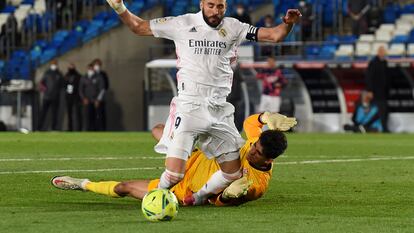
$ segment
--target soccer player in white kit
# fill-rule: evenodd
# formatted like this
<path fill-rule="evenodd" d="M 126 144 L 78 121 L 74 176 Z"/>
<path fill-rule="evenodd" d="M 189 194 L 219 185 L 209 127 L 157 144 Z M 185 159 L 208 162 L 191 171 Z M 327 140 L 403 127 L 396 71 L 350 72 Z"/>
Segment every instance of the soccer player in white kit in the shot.
<path fill-rule="evenodd" d="M 195 14 L 187 14 L 175 17 L 169 17 L 154 19 L 149 21 L 140 18 L 127 10 L 122 0 L 106 0 L 109 4 L 119 15 L 122 21 L 136 34 L 140 36 L 153 36 L 173 40 L 175 44 L 178 61 L 177 68 L 178 96 L 173 98 L 170 107 L 170 113 L 160 141 L 155 148 L 157 152 L 166 154 L 166 168 L 160 178 L 159 188 L 169 188 L 176 184 L 184 177 L 186 160 L 191 153 L 196 140 L 201 150 L 210 158 L 215 158 L 220 166 L 221 170 L 215 173 L 201 190 L 194 194 L 190 194 L 184 201 L 185 204 L 194 205 L 201 204 L 212 194 L 216 194 L 222 191 L 232 182 L 240 178 L 242 174 L 240 167 L 239 150 L 242 145 L 243 141 L 234 124 L 234 107 L 225 100 L 231 90 L 233 74 L 230 64 L 236 60 L 238 46 L 245 41 L 255 41 L 278 42 L 288 35 L 294 24 L 298 22 L 301 15 L 298 10 L 294 9 L 289 10 L 283 19 L 283 23 L 273 28 L 258 28 L 241 22 L 234 18 L 224 17 L 226 9 L 226 0 L 200 0 L 200 7 L 201 11 Z"/>

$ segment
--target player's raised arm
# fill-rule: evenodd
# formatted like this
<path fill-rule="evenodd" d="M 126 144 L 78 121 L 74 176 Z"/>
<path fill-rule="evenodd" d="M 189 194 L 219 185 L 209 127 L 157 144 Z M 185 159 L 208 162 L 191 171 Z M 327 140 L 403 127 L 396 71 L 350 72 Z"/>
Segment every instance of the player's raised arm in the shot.
<path fill-rule="evenodd" d="M 272 28 L 263 28 L 263 27 L 258 30 L 258 41 L 263 42 L 279 42 L 283 40 L 289 33 L 293 27 L 293 25 L 297 23 L 302 15 L 301 14 L 298 9 L 289 9 L 284 17 L 282 18 L 283 22 L 277 26 Z"/>
<path fill-rule="evenodd" d="M 119 16 L 123 22 L 125 24 L 129 27 L 131 31 L 140 36 L 152 36 L 153 34 L 151 30 L 149 21 L 141 18 L 135 15 L 129 11 L 126 7 L 123 2 L 123 0 L 106 0 L 108 3 L 115 11 Z"/>

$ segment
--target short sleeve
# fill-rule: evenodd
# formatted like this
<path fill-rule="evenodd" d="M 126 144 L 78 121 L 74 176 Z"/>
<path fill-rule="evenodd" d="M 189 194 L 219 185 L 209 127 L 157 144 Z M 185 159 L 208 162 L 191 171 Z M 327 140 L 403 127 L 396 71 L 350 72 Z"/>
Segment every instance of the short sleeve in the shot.
<path fill-rule="evenodd" d="M 151 20 L 150 21 L 150 27 L 152 32 L 155 37 L 159 38 L 163 38 L 173 40 L 175 39 L 178 33 L 177 27 L 178 23 L 177 24 L 178 18 L 176 17 L 165 17 L 163 18 L 158 18 Z"/>
<path fill-rule="evenodd" d="M 244 23 L 240 22 L 239 20 L 235 20 L 232 27 L 236 29 L 237 30 L 236 32 L 238 37 L 237 40 L 237 44 L 241 45 L 240 44 L 246 41 L 252 41 L 256 42 L 258 39 L 258 28 L 254 26 Z"/>

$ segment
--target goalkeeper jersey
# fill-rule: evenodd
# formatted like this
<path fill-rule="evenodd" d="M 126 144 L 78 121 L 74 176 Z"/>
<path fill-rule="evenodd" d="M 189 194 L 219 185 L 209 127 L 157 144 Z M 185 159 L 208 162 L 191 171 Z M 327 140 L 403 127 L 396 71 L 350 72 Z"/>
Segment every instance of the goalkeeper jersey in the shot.
<path fill-rule="evenodd" d="M 272 167 L 265 171 L 259 170 L 250 165 L 247 159 L 247 155 L 252 145 L 258 140 L 258 136 L 260 136 L 262 125 L 258 120 L 258 114 L 255 114 L 246 119 L 244 125 L 246 134 L 249 138 L 240 150 L 240 157 L 243 171 L 243 175 L 247 176 L 247 178 L 253 182 L 249 189 L 246 196 L 234 200 L 230 203 L 225 203 L 228 204 L 237 205 L 249 201 L 255 200 L 261 197 L 267 190 L 272 174 Z M 186 170 L 184 178 L 176 185 L 171 189 L 175 194 L 180 202 L 181 202 L 184 197 L 201 189 L 204 184 L 206 184 L 209 179 L 215 172 L 219 170 L 219 166 L 215 160 L 208 159 L 199 149 L 193 152 L 186 165 Z M 148 189 L 151 190 L 157 187 L 159 182 L 159 178 L 150 182 Z M 219 197 L 211 198 L 210 202 L 220 206 L 225 204 L 220 202 Z"/>

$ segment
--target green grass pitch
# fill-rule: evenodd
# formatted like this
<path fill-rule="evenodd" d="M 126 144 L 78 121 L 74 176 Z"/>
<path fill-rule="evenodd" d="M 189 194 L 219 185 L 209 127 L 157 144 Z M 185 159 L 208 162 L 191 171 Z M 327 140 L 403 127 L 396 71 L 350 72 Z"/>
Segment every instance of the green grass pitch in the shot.
<path fill-rule="evenodd" d="M 181 207 L 177 217 L 173 222 L 151 223 L 145 220 L 140 211 L 140 201 L 129 198 L 115 199 L 86 192 L 57 190 L 50 185 L 50 177 L 66 174 L 77 177 L 86 177 L 92 180 L 120 180 L 157 178 L 163 170 L 163 158 L 152 150 L 154 142 L 149 133 L 36 133 L 30 134 L 2 133 L 0 137 L 0 232 L 145 232 L 313 232 L 317 233 L 326 232 L 414 232 L 414 135 L 288 134 L 289 146 L 287 152 L 275 161 L 273 176 L 268 192 L 259 200 L 236 207 Z"/>

